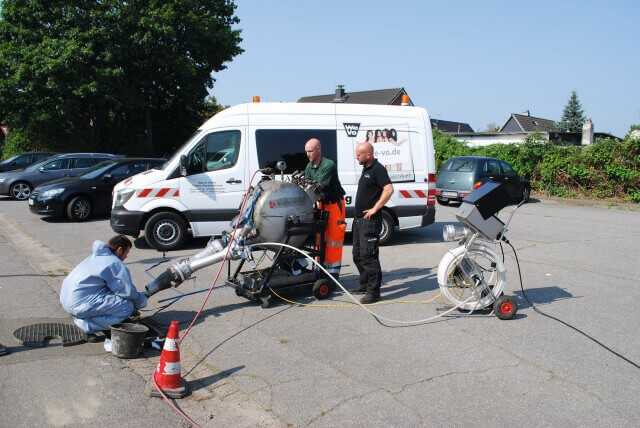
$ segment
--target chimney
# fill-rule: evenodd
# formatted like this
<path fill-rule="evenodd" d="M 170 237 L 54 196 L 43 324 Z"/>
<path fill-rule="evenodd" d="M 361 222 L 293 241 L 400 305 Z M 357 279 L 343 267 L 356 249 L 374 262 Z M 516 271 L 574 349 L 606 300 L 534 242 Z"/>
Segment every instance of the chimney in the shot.
<path fill-rule="evenodd" d="M 344 102 L 345 100 L 345 93 L 344 86 L 340 84 L 336 86 L 335 95 L 333 102 Z"/>
<path fill-rule="evenodd" d="M 588 118 L 584 123 L 582 128 L 581 145 L 589 145 L 593 144 L 594 138 L 594 133 L 593 124 L 591 118 Z"/>

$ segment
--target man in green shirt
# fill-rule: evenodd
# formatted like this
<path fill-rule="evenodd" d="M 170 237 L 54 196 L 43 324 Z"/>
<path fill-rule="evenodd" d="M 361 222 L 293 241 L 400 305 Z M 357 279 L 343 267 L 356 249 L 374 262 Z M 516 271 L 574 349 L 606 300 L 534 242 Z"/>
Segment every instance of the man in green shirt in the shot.
<path fill-rule="evenodd" d="M 320 141 L 316 138 L 311 138 L 305 145 L 305 151 L 309 160 L 305 170 L 305 177 L 318 183 L 321 196 L 319 203 L 319 208 L 328 212 L 327 226 L 325 232 L 325 269 L 335 277 L 339 277 L 342 255 L 342 250 L 346 225 L 345 221 L 346 207 L 344 198 L 345 192 L 339 181 L 336 163 L 329 159 L 322 157 Z"/>

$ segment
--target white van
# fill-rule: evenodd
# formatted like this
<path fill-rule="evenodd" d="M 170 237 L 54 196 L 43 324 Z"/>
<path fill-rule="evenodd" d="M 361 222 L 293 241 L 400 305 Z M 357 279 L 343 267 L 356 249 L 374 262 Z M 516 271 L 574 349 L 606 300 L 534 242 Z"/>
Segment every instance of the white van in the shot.
<path fill-rule="evenodd" d="M 383 212 L 382 243 L 388 243 L 395 229 L 406 229 L 426 226 L 434 222 L 436 173 L 430 120 L 426 110 L 418 107 L 402 106 L 313 103 L 250 103 L 227 108 L 204 123 L 193 137 L 167 162 L 162 170 L 150 170 L 119 183 L 114 189 L 111 223 L 113 231 L 137 237 L 142 230 L 149 245 L 160 250 L 176 249 L 181 246 L 189 229 L 194 237 L 214 236 L 229 228 L 229 221 L 236 215 L 244 193 L 255 171 L 284 159 L 288 167 L 287 173 L 304 169 L 307 163 L 304 147 L 307 140 L 314 137 L 321 140 L 322 155 L 336 161 L 340 181 L 346 192 L 347 214 L 347 232 L 351 228 L 357 184 L 362 169 L 355 157 L 356 144 L 368 140 L 374 145 L 376 157 L 387 169 L 396 190 Z M 180 158 L 186 156 L 187 174 L 181 175 Z M 252 183 L 259 180 L 259 172 Z"/>

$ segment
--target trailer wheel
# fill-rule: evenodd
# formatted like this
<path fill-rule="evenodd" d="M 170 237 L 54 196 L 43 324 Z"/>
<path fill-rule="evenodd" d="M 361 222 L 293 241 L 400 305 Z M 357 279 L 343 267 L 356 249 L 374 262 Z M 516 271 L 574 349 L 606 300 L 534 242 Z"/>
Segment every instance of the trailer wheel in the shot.
<path fill-rule="evenodd" d="M 165 211 L 156 213 L 150 217 L 145 226 L 145 239 L 150 246 L 160 251 L 167 251 L 179 249 L 186 239 L 187 229 L 186 225 L 182 217 L 176 213 L 168 211 Z"/>
<path fill-rule="evenodd" d="M 517 312 L 517 303 L 512 297 L 508 296 L 500 296 L 494 304 L 494 310 L 495 314 L 499 319 L 504 320 L 509 320 L 514 318 Z"/>
<path fill-rule="evenodd" d="M 313 285 L 313 289 L 312 289 L 314 297 L 319 300 L 323 300 L 328 298 L 331 294 L 332 290 L 331 285 L 327 279 L 318 279 Z"/>

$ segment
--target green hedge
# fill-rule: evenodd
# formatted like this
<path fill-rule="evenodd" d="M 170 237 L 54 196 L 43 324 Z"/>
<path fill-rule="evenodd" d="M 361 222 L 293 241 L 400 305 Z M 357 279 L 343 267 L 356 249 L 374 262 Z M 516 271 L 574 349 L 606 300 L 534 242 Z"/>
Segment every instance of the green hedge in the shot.
<path fill-rule="evenodd" d="M 530 135 L 523 144 L 496 144 L 482 147 L 472 148 L 450 136 L 434 130 L 434 140 L 437 168 L 443 162 L 451 157 L 465 155 L 489 156 L 508 161 L 519 174 L 528 178 L 534 190 L 561 197 L 617 198 L 640 204 L 640 139 L 626 138 L 621 142 L 610 139 L 597 139 L 593 145 L 581 147 L 571 146 L 560 146 L 546 142 L 540 135 Z"/>

